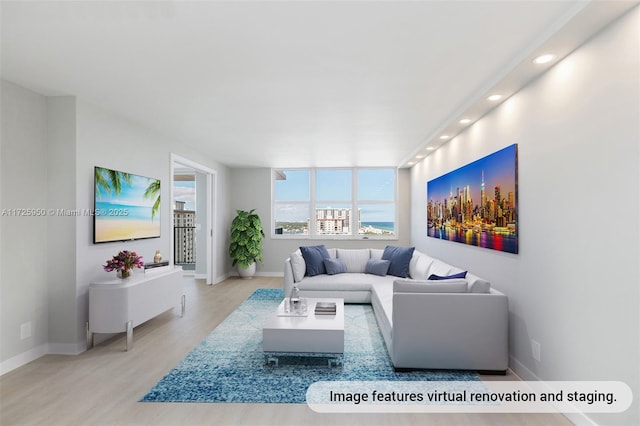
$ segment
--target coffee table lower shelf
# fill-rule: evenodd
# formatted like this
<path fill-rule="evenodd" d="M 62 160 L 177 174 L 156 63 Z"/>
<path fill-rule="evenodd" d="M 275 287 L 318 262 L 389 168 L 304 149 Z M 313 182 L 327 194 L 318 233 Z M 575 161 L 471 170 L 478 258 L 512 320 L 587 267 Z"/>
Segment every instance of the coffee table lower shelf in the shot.
<path fill-rule="evenodd" d="M 327 364 L 328 368 L 342 366 L 343 364 L 344 357 L 343 353 L 311 353 L 289 352 L 264 352 L 265 361 L 265 365 L 273 365 L 278 368 L 279 364 L 280 357 L 292 357 L 311 358 L 318 359 L 327 358 Z"/>
<path fill-rule="evenodd" d="M 344 300 L 337 298 L 308 298 L 309 315 L 300 317 L 280 315 L 284 312 L 284 301 L 280 303 L 277 309 L 267 320 L 263 327 L 263 352 L 265 356 L 265 364 L 274 364 L 278 366 L 282 357 L 295 357 L 302 360 L 312 358 L 328 358 L 328 366 L 342 365 L 344 349 Z M 314 315 L 314 309 L 317 303 L 334 303 L 336 307 L 336 315 Z"/>

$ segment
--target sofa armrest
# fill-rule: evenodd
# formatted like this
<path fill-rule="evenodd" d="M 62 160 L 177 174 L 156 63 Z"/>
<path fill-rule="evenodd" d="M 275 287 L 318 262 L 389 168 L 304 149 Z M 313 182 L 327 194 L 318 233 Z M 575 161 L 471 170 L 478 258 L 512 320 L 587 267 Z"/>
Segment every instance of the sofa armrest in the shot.
<path fill-rule="evenodd" d="M 291 293 L 294 282 L 293 270 L 290 258 L 287 258 L 284 262 L 284 296 L 288 298 Z"/>
<path fill-rule="evenodd" d="M 508 367 L 508 298 L 503 294 L 493 290 L 489 294 L 466 293 L 428 293 L 394 292 L 392 316 L 392 362 L 396 368 L 425 368 L 505 371 Z"/>

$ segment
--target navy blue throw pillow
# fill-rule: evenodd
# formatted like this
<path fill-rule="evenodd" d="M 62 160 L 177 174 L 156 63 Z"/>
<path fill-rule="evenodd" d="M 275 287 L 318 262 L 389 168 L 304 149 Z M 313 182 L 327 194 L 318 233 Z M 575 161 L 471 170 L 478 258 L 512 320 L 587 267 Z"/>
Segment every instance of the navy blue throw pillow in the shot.
<path fill-rule="evenodd" d="M 316 246 L 310 246 L 300 247 L 300 249 L 306 265 L 306 269 L 305 276 L 313 276 L 321 274 L 326 274 L 326 269 L 324 263 L 324 259 L 330 258 L 328 251 L 324 245 L 320 245 Z"/>
<path fill-rule="evenodd" d="M 328 275 L 333 275 L 348 272 L 345 263 L 340 259 L 335 259 L 327 258 L 323 260 L 326 271 Z"/>
<path fill-rule="evenodd" d="M 386 246 L 383 252 L 382 259 L 391 261 L 390 262 L 388 274 L 402 278 L 407 278 L 409 275 L 409 266 L 415 247 L 406 247 Z"/>
<path fill-rule="evenodd" d="M 444 280 L 451 279 L 466 278 L 467 271 L 463 271 L 463 272 L 458 273 L 447 276 L 440 276 L 435 274 L 431 274 L 428 278 L 428 280 Z"/>
<path fill-rule="evenodd" d="M 383 260 L 369 259 L 366 264 L 365 273 L 377 275 L 382 276 L 386 276 L 389 268 L 390 262 L 389 260 Z"/>

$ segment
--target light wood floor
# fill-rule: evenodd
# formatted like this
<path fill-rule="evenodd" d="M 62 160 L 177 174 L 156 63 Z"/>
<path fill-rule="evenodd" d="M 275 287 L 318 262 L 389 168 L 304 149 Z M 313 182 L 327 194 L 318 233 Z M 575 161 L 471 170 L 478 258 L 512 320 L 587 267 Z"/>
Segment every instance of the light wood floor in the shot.
<path fill-rule="evenodd" d="M 77 356 L 48 355 L 0 377 L 0 425 L 271 425 L 414 425 L 418 424 L 441 425 L 567 425 L 571 423 L 562 415 L 533 414 L 317 414 L 303 404 L 144 403 L 136 402 L 257 288 L 282 288 L 282 278 L 229 279 L 218 285 L 208 286 L 202 281 L 186 277 L 185 292 L 187 296 L 187 310 L 184 318 L 180 318 L 178 307 L 134 329 L 134 350 L 124 352 L 125 334 L 120 334 Z M 507 377 L 483 376 L 486 380 L 518 380 L 511 372 Z"/>

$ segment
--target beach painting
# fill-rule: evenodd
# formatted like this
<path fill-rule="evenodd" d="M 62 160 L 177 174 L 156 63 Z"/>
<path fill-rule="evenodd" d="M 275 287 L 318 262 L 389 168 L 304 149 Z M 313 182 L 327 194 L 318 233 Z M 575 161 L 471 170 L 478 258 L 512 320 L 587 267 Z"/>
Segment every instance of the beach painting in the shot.
<path fill-rule="evenodd" d="M 430 181 L 427 184 L 427 233 L 429 237 L 437 238 L 515 254 L 518 253 L 518 226 L 517 143 L 503 149 Z"/>
<path fill-rule="evenodd" d="M 94 217 L 94 243 L 98 243 L 160 237 L 160 180 L 101 167 L 95 167 L 95 192 Z"/>

